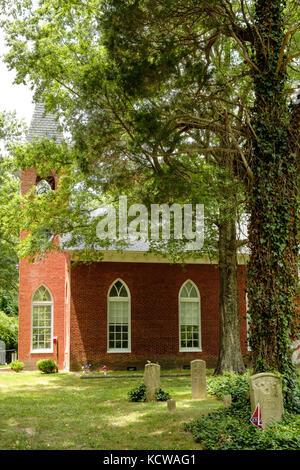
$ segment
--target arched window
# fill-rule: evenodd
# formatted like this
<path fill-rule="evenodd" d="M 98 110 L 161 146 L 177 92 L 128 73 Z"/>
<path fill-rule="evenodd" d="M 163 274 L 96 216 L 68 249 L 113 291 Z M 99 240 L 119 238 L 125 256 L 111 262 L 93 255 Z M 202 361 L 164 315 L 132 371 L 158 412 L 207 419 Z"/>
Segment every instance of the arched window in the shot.
<path fill-rule="evenodd" d="M 108 295 L 108 352 L 130 352 L 130 294 L 129 290 L 123 281 L 119 280 L 116 280 L 109 290 Z"/>
<path fill-rule="evenodd" d="M 53 324 L 53 300 L 50 291 L 44 286 L 40 286 L 35 292 L 32 299 L 32 337 L 31 348 L 32 352 L 52 352 Z"/>
<path fill-rule="evenodd" d="M 192 281 L 188 280 L 182 286 L 179 293 L 179 312 L 180 346 L 180 351 L 201 351 L 201 332 L 200 309 L 200 295 L 197 287 Z"/>
<path fill-rule="evenodd" d="M 50 191 L 55 189 L 55 178 L 51 175 L 45 178 L 43 178 L 38 175 L 36 178 L 36 194 L 40 195 L 41 194 L 50 192 Z"/>
<path fill-rule="evenodd" d="M 39 195 L 50 192 L 52 189 L 48 181 L 44 180 L 41 180 L 37 183 L 36 188 L 36 194 Z"/>

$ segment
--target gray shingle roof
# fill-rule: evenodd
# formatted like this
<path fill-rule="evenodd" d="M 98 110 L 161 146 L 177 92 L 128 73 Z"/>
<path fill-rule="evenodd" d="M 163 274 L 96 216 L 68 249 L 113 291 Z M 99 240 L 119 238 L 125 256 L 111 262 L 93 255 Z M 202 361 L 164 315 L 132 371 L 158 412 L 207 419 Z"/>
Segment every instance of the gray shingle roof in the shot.
<path fill-rule="evenodd" d="M 44 137 L 48 137 L 49 139 L 53 140 L 57 143 L 62 143 L 64 139 L 63 134 L 58 127 L 59 125 L 56 119 L 55 115 L 48 113 L 46 115 L 45 109 L 43 103 L 36 103 L 33 115 L 29 129 L 27 135 L 27 141 L 30 142 L 36 139 L 40 139 Z"/>

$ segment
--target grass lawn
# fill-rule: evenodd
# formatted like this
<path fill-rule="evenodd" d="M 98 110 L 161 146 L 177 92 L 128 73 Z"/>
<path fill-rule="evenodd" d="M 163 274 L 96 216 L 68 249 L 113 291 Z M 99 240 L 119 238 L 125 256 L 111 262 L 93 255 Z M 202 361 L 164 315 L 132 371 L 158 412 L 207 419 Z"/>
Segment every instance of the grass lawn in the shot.
<path fill-rule="evenodd" d="M 221 402 L 212 397 L 205 400 L 191 400 L 190 377 L 161 377 L 161 386 L 163 390 L 169 392 L 176 401 L 177 408 L 175 412 L 168 412 L 166 402 L 142 403 L 132 403 L 128 401 L 127 395 L 129 391 L 142 383 L 143 378 L 126 378 L 116 379 L 112 378 L 83 380 L 71 374 L 63 373 L 46 375 L 39 372 L 24 372 L 18 373 L 0 372 L 0 450 L 11 449 L 60 449 L 143 450 L 200 450 L 201 446 L 193 441 L 192 434 L 183 431 L 183 423 L 207 413 L 221 406 Z"/>

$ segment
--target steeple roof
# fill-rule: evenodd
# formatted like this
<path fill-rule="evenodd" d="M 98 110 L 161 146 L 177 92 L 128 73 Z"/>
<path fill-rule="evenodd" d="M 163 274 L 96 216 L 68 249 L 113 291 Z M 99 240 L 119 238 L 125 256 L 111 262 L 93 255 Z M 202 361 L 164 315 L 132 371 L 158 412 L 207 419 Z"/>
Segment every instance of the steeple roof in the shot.
<path fill-rule="evenodd" d="M 43 103 L 36 103 L 31 122 L 28 132 L 27 137 L 27 141 L 30 142 L 36 139 L 40 139 L 44 137 L 48 137 L 49 139 L 54 140 L 57 144 L 62 143 L 64 139 L 63 134 L 58 127 L 59 125 L 54 114 L 46 113 L 45 108 Z"/>

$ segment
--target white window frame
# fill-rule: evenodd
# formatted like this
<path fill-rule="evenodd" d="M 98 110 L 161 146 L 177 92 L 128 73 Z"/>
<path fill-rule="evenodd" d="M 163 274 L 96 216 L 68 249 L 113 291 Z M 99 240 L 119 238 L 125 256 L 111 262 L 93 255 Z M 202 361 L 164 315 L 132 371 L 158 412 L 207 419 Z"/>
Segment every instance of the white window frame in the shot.
<path fill-rule="evenodd" d="M 188 279 L 182 285 L 179 291 L 178 297 L 179 313 L 179 351 L 182 352 L 202 352 L 202 342 L 201 319 L 201 298 L 199 290 L 195 283 L 192 280 Z M 189 281 L 194 287 L 195 288 L 198 295 L 197 299 L 198 303 L 198 320 L 199 318 L 198 327 L 198 336 L 199 346 L 197 347 L 182 347 L 181 344 L 181 302 L 195 302 L 197 298 L 182 298 L 181 295 L 181 291 L 182 291 L 184 287 Z"/>
<path fill-rule="evenodd" d="M 121 278 L 116 278 L 110 286 L 107 293 L 107 353 L 131 353 L 131 297 L 129 288 L 126 284 Z M 109 348 L 109 330 L 110 322 L 109 324 L 110 316 L 110 302 L 114 301 L 121 302 L 126 300 L 128 304 L 128 348 L 112 348 L 114 349 Z M 109 295 L 111 290 L 114 284 L 119 281 L 122 283 L 127 291 L 128 297 L 110 297 Z"/>
<path fill-rule="evenodd" d="M 32 354 L 47 353 L 53 353 L 53 301 L 53 297 L 51 292 L 49 288 L 43 284 L 42 284 L 33 292 L 31 302 L 31 349 L 30 353 Z M 33 349 L 33 311 L 34 307 L 44 306 L 48 306 L 50 305 L 51 307 L 51 328 L 50 341 L 51 347 L 47 348 Z M 33 301 L 33 300 L 35 293 L 42 287 L 43 287 L 47 290 L 50 295 L 51 299 L 51 301 Z"/>
<path fill-rule="evenodd" d="M 66 297 L 65 302 L 66 302 L 65 307 L 65 354 L 68 353 L 69 353 L 69 346 L 70 342 L 69 335 L 69 313 L 70 315 L 69 309 L 70 289 L 70 285 L 68 281 L 67 281 L 65 285 L 66 289 L 65 293 Z"/>

